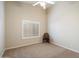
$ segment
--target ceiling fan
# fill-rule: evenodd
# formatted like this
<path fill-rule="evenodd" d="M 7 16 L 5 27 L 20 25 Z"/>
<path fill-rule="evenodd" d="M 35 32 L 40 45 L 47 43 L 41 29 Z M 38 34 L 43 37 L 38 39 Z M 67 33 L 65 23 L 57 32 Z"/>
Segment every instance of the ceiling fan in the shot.
<path fill-rule="evenodd" d="M 34 4 L 32 5 L 35 6 L 39 4 L 42 8 L 43 6 L 43 9 L 46 9 L 46 5 L 49 4 L 55 4 L 55 2 L 49 1 L 39 1 Z"/>

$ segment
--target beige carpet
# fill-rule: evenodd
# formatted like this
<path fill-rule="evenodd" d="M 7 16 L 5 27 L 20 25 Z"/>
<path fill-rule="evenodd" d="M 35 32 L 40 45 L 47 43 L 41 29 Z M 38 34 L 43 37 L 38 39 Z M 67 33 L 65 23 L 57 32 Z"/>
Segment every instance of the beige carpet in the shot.
<path fill-rule="evenodd" d="M 70 58 L 75 57 L 79 57 L 79 54 L 71 51 L 63 48 L 55 45 L 53 44 L 43 43 L 39 43 L 41 44 L 36 44 L 28 46 L 20 47 L 21 48 L 12 49 L 5 51 L 4 55 L 2 56 L 5 58 L 60 58 L 58 57 L 64 58 L 68 58 L 72 57 Z"/>

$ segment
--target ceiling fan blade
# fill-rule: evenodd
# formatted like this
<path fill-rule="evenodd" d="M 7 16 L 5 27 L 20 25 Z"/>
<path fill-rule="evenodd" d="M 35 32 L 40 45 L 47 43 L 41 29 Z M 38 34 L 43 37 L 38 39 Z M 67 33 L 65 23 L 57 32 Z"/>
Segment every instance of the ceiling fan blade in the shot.
<path fill-rule="evenodd" d="M 46 3 L 53 4 L 55 4 L 55 2 L 50 1 L 46 1 Z"/>
<path fill-rule="evenodd" d="M 32 5 L 35 6 L 39 4 L 41 2 L 36 2 L 36 3 Z"/>

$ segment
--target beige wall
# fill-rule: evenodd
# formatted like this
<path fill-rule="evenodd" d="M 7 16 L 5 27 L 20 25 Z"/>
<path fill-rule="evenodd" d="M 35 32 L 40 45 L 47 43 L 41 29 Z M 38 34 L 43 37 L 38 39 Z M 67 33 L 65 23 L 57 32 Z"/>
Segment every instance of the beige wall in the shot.
<path fill-rule="evenodd" d="M 30 45 L 31 44 L 40 43 L 42 38 L 41 38 L 44 32 L 47 32 L 46 19 L 46 14 L 44 10 L 42 8 L 38 7 L 28 6 L 30 5 L 24 6 L 14 2 L 6 2 L 5 7 L 6 12 L 5 10 L 6 18 L 6 47 L 7 49 L 12 48 L 23 46 Z M 41 26 L 40 30 L 41 28 L 40 33 L 41 37 L 39 38 L 26 39 L 22 39 L 22 33 L 21 35 L 22 31 L 22 21 L 25 19 L 26 20 L 38 21 L 42 24 L 40 24 Z"/>
<path fill-rule="evenodd" d="M 79 2 L 57 2 L 53 7 L 48 10 L 49 14 L 48 12 L 48 28 L 51 38 L 54 39 L 54 42 L 58 43 L 58 44 L 73 50 L 76 51 L 78 51 L 79 53 L 79 45 L 78 47 L 79 43 Z"/>
<path fill-rule="evenodd" d="M 0 56 L 1 58 L 3 54 L 5 49 L 5 34 L 4 31 L 5 33 L 4 22 L 4 2 L 1 2 L 0 0 Z"/>

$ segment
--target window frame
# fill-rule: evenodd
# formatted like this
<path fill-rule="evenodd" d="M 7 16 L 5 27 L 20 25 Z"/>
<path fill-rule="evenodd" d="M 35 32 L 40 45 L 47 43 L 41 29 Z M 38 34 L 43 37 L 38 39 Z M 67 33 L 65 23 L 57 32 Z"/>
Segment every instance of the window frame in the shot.
<path fill-rule="evenodd" d="M 22 23 L 22 39 L 27 39 L 32 38 L 36 38 L 40 37 L 40 22 L 38 21 L 27 20 L 23 20 Z M 39 30 L 37 31 L 39 31 L 37 36 L 34 36 L 24 37 L 24 24 L 27 23 L 38 24 L 39 26 Z"/>

